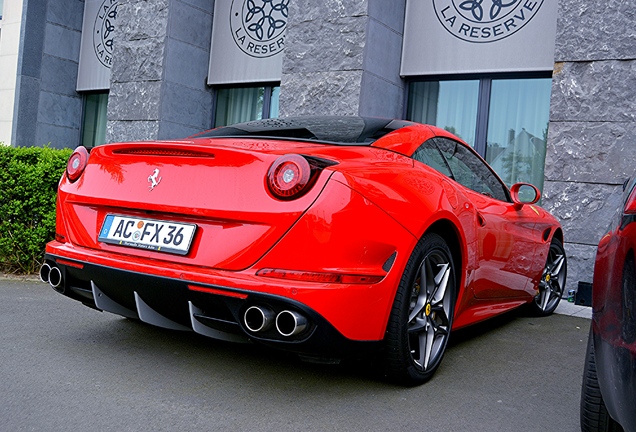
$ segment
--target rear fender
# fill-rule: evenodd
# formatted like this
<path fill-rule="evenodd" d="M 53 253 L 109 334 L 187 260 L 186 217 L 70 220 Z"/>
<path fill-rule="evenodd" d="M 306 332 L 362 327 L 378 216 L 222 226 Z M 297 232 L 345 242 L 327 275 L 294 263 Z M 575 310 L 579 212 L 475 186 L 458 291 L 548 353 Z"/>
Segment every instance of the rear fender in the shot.
<path fill-rule="evenodd" d="M 313 283 L 299 283 L 287 293 L 290 297 L 312 308 L 322 315 L 348 338 L 358 340 L 383 340 L 388 317 L 399 281 L 411 251 L 417 242 L 417 238 L 376 205 L 341 182 L 330 181 L 318 200 L 299 220 L 292 228 L 255 266 L 256 271 L 268 268 L 329 273 L 382 276 L 382 281 L 373 284 L 345 285 Z"/>

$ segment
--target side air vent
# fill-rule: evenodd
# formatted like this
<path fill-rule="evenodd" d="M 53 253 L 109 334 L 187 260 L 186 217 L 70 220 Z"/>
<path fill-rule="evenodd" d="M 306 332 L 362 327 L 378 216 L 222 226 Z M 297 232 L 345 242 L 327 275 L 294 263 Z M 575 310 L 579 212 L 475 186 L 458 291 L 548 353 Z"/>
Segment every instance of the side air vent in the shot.
<path fill-rule="evenodd" d="M 551 229 L 549 228 L 545 230 L 543 234 L 543 240 L 546 241 L 549 239 L 551 233 Z"/>

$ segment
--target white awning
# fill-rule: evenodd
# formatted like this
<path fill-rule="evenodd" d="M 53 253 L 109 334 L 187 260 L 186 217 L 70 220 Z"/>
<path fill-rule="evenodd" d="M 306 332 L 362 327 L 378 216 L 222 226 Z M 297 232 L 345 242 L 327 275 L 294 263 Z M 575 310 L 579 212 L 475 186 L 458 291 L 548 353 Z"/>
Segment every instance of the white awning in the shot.
<path fill-rule="evenodd" d="M 260 0 L 216 0 L 215 5 L 208 79 L 209 85 L 267 82 L 280 81 L 282 72 L 282 61 L 288 15 L 287 1 L 283 0 L 266 1 Z"/>
<path fill-rule="evenodd" d="M 460 0 L 407 0 L 401 71 L 402 76 L 469 73 L 533 71 L 549 71 L 553 69 L 556 31 L 557 0 L 518 0 L 502 1 L 486 0 L 482 1 Z"/>
<path fill-rule="evenodd" d="M 85 0 L 84 18 L 83 22 L 77 85 L 77 91 L 106 90 L 110 88 L 110 69 L 112 65 L 112 54 L 114 38 L 117 28 L 117 11 L 119 4 L 118 0 Z"/>

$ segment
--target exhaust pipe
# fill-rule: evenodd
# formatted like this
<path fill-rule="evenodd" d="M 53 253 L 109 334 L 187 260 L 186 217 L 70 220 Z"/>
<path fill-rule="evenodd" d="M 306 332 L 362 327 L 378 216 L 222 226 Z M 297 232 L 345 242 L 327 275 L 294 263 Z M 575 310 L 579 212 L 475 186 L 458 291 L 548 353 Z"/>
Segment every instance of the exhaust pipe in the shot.
<path fill-rule="evenodd" d="M 41 267 L 39 273 L 39 277 L 42 282 L 47 283 L 54 289 L 62 294 L 64 291 L 64 287 L 59 288 L 63 284 L 63 279 L 61 271 L 57 266 L 44 263 Z"/>
<path fill-rule="evenodd" d="M 251 306 L 245 311 L 243 319 L 247 329 L 254 333 L 268 330 L 274 323 L 275 316 L 273 311 L 265 307 L 257 306 Z"/>
<path fill-rule="evenodd" d="M 50 269 L 48 280 L 49 278 L 49 284 L 50 284 L 52 288 L 57 289 L 62 283 L 62 275 L 60 269 L 55 266 Z"/>
<path fill-rule="evenodd" d="M 296 335 L 300 333 L 305 329 L 307 325 L 307 321 L 305 317 L 294 311 L 284 310 L 277 315 L 276 320 L 276 327 L 279 333 L 283 336 L 287 337 Z"/>
<path fill-rule="evenodd" d="M 50 264 L 44 263 L 41 267 L 39 271 L 39 277 L 41 281 L 45 283 L 49 283 L 49 279 L 51 268 Z"/>

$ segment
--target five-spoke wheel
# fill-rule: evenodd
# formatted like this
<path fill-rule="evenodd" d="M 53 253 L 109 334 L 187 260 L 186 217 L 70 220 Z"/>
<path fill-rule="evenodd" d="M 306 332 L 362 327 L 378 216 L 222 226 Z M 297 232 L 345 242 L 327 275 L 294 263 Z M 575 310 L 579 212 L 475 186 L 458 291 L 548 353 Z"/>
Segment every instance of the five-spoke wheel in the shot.
<path fill-rule="evenodd" d="M 564 291 L 567 273 L 567 262 L 565 252 L 562 244 L 558 239 L 554 238 L 550 246 L 546 263 L 539 285 L 539 292 L 536 296 L 532 304 L 534 312 L 539 315 L 544 316 L 552 314 L 557 307 Z"/>
<path fill-rule="evenodd" d="M 397 292 L 387 332 L 387 363 L 389 375 L 398 381 L 411 385 L 420 384 L 430 379 L 441 362 L 449 337 L 452 323 L 456 286 L 455 271 L 451 252 L 444 240 L 436 234 L 427 234 L 419 242 L 408 263 Z"/>

